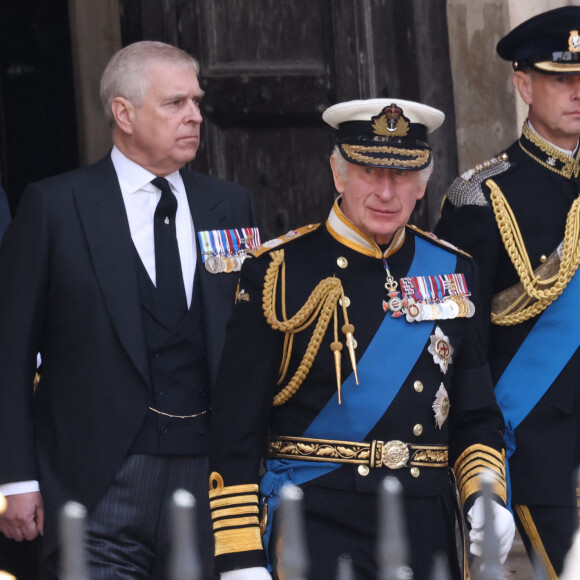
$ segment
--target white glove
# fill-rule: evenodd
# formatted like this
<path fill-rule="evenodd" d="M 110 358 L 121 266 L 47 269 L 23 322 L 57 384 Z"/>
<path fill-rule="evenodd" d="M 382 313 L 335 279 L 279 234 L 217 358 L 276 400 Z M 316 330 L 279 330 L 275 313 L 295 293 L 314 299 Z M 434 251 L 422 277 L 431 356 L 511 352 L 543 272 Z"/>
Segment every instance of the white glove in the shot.
<path fill-rule="evenodd" d="M 240 569 L 226 572 L 220 574 L 220 580 L 273 580 L 270 574 L 265 567 L 254 567 L 250 568 Z"/>
<path fill-rule="evenodd" d="M 505 508 L 495 501 L 491 500 L 494 516 L 494 527 L 499 544 L 498 553 L 500 564 L 504 563 L 511 548 L 515 533 L 515 525 L 513 516 L 510 511 Z M 470 552 L 474 555 L 481 556 L 482 552 L 484 515 L 484 497 L 478 497 L 469 511 L 468 510 L 467 519 L 471 526 L 469 537 L 471 543 L 470 548 Z"/>

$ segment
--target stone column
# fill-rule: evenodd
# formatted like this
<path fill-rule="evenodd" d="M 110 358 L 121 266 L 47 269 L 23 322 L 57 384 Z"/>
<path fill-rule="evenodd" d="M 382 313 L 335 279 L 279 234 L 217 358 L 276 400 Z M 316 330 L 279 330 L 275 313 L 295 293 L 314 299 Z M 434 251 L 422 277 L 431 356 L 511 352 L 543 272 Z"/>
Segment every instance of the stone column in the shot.
<path fill-rule="evenodd" d="M 527 114 L 527 108 L 513 89 L 511 64 L 499 58 L 495 49 L 498 41 L 511 29 L 536 14 L 565 5 L 580 5 L 580 0 L 474 0 L 447 0 L 447 9 L 451 67 L 453 78 L 459 171 L 462 172 L 495 155 L 511 144 L 517 138 Z"/>
<path fill-rule="evenodd" d="M 112 145 L 110 129 L 106 125 L 99 95 L 99 84 L 101 74 L 110 57 L 121 48 L 120 10 L 118 0 L 69 0 L 69 10 L 76 104 L 77 127 L 79 144 L 79 159 L 81 165 L 86 165 L 102 157 Z"/>

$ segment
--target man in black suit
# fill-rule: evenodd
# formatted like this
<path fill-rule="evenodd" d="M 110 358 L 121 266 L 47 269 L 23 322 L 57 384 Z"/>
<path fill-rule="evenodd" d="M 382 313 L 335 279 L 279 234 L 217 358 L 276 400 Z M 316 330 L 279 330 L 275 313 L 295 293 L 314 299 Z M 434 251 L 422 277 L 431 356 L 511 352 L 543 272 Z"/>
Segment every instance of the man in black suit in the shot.
<path fill-rule="evenodd" d="M 200 137 L 200 90 L 197 62 L 185 52 L 163 43 L 146 41 L 127 46 L 111 59 L 101 78 L 101 95 L 115 143 L 111 153 L 94 165 L 30 185 L 24 195 L 0 253 L 0 491 L 8 497 L 8 510 L 0 520 L 0 530 L 9 538 L 30 540 L 42 533 L 45 557 L 53 570 L 57 546 L 57 511 L 68 499 L 79 501 L 88 508 L 87 539 L 91 579 L 165 578 L 167 497 L 177 488 L 187 488 L 198 499 L 199 538 L 204 566 L 203 578 L 212 578 L 212 542 L 206 503 L 207 475 L 206 453 L 211 387 L 215 376 L 237 279 L 234 269 L 248 247 L 259 240 L 252 199 L 247 189 L 182 169 L 196 155 Z M 32 392 L 38 352 L 41 356 L 40 381 Z M 210 268 L 201 264 L 215 249 Z"/>

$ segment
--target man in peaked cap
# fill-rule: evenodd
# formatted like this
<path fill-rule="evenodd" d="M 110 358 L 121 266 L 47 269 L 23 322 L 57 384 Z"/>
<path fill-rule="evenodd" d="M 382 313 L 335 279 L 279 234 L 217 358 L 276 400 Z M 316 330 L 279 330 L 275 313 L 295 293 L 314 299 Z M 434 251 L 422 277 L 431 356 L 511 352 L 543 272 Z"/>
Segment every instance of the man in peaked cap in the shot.
<path fill-rule="evenodd" d="M 432 166 L 432 152 L 426 136 L 444 122 L 442 112 L 422 104 L 396 99 L 376 99 L 341 103 L 327 109 L 322 118 L 338 132 L 330 162 L 338 195 L 325 224 L 311 224 L 265 243 L 243 267 L 214 397 L 210 457 L 210 496 L 218 569 L 223 580 L 266 579 L 281 577 L 277 509 L 281 486 L 290 481 L 302 488 L 310 564 L 309 578 L 326 579 L 335 577 L 338 556 L 350 553 L 358 579 L 377 578 L 376 540 L 379 485 L 388 474 L 402 483 L 412 569 L 416 578 L 428 578 L 434 553 L 446 553 L 454 579 L 461 576 L 455 541 L 455 495 L 449 468 L 453 466 L 463 506 L 472 521 L 473 552 L 478 552 L 481 540 L 482 510 L 478 473 L 487 472 L 493 480 L 496 520 L 504 560 L 516 529 L 505 502 L 502 419 L 494 398 L 489 371 L 481 348 L 481 324 L 472 259 L 406 224 L 417 202 L 424 194 Z M 265 474 L 259 471 L 265 451 Z"/>
<path fill-rule="evenodd" d="M 580 322 L 576 316 L 580 299 L 580 279 L 576 273 L 580 257 L 578 253 L 580 204 L 579 196 L 580 74 L 580 6 L 569 6 L 537 15 L 511 31 L 496 45 L 499 56 L 513 63 L 513 85 L 530 109 L 520 138 L 501 154 L 458 177 L 449 189 L 436 233 L 470 252 L 479 264 L 482 300 L 491 314 L 489 358 L 497 398 L 505 418 L 513 510 L 528 553 L 534 552 L 548 579 L 559 576 L 577 524 L 575 472 L 580 451 L 578 428 L 580 420 L 580 352 Z"/>

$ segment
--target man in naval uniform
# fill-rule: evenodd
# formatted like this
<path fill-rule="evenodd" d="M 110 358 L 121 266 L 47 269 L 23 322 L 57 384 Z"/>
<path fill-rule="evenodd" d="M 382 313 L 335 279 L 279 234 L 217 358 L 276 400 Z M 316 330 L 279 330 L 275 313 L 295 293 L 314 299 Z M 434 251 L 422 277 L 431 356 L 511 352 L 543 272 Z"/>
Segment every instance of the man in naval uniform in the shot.
<path fill-rule="evenodd" d="M 505 417 L 507 450 L 514 515 L 529 554 L 535 553 L 548 578 L 557 578 L 577 525 L 575 475 L 579 452 L 578 431 L 580 416 L 580 353 L 580 324 L 576 316 L 580 309 L 580 279 L 575 275 L 580 259 L 578 254 L 580 203 L 578 196 L 580 105 L 580 7 L 569 6 L 537 15 L 511 31 L 496 45 L 499 56 L 513 63 L 513 84 L 530 110 L 519 140 L 495 158 L 458 177 L 450 187 L 436 233 L 472 254 L 479 266 L 483 304 L 491 313 L 489 360 L 497 399 Z"/>
<path fill-rule="evenodd" d="M 401 482 L 411 550 L 410 563 L 416 578 L 428 578 L 434 553 L 445 553 L 455 578 L 461 574 L 455 544 L 453 468 L 463 507 L 472 523 L 473 553 L 479 553 L 482 521 L 479 474 L 486 472 L 493 478 L 496 520 L 501 540 L 501 558 L 506 558 L 516 526 L 505 506 L 502 418 L 493 395 L 490 375 L 482 348 L 481 324 L 472 259 L 406 224 L 418 200 L 423 197 L 432 167 L 432 155 L 426 136 L 444 121 L 442 112 L 418 103 L 396 99 L 373 99 L 336 104 L 325 111 L 322 118 L 338 132 L 330 162 L 338 197 L 325 224 L 311 224 L 269 242 L 244 264 L 214 397 L 214 414 L 210 442 L 210 501 L 216 546 L 216 561 L 223 580 L 256 579 L 278 577 L 276 545 L 277 508 L 281 485 L 290 481 L 303 489 L 311 578 L 334 578 L 338 556 L 351 555 L 358 578 L 376 578 L 377 493 L 384 476 L 393 475 Z M 265 475 L 259 476 L 261 459 L 265 452 Z"/>

